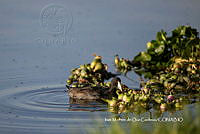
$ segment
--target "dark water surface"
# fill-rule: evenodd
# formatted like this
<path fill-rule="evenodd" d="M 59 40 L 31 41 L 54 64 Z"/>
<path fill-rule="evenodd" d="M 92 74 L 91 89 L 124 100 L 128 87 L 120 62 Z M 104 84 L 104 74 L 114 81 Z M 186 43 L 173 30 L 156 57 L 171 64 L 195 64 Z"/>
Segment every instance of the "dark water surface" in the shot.
<path fill-rule="evenodd" d="M 104 120 L 105 117 L 111 116 L 111 113 L 107 112 L 107 106 L 98 102 L 75 102 L 69 98 L 65 91 L 65 81 L 69 73 L 70 69 L 76 67 L 80 64 L 91 62 L 93 53 L 103 56 L 103 62 L 108 63 L 110 71 L 114 71 L 113 64 L 113 58 L 116 53 L 123 57 L 132 59 L 138 52 L 145 49 L 147 41 L 154 39 L 156 32 L 162 29 L 168 32 L 180 25 L 189 24 L 200 31 L 199 0 L 176 0 L 172 1 L 156 0 L 84 0 L 44 0 L 36 1 L 32 0 L 28 1 L 24 0 L 1 0 L 0 3 L 0 133 L 49 133 L 71 133 L 75 131 L 79 133 L 86 133 L 85 128 L 94 127 L 94 120 Z M 122 81 L 131 87 L 137 87 L 139 83 L 134 83 L 123 77 Z M 133 73 L 129 76 L 138 81 L 138 77 Z"/>

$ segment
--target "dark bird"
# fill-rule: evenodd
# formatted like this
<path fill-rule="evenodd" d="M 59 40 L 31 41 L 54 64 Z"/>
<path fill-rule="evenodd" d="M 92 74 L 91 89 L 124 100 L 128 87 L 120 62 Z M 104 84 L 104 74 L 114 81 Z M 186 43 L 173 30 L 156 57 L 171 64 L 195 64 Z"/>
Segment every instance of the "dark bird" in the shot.
<path fill-rule="evenodd" d="M 74 87 L 65 86 L 69 89 L 67 91 L 70 97 L 76 99 L 82 99 L 93 100 L 97 100 L 103 98 L 108 98 L 116 94 L 116 90 L 118 89 L 122 90 L 121 83 L 121 82 L 120 78 L 116 77 L 112 79 L 110 88 L 94 87 L 89 86 L 80 88 Z"/>

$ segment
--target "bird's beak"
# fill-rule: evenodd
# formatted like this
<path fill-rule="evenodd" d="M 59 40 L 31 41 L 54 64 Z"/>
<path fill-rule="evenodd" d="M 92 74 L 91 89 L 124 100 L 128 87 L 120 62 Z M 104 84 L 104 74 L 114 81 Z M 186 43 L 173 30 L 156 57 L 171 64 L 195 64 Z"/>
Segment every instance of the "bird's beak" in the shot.
<path fill-rule="evenodd" d="M 118 87 L 117 85 L 118 89 L 120 89 L 122 92 L 122 87 L 120 82 L 118 80 Z"/>

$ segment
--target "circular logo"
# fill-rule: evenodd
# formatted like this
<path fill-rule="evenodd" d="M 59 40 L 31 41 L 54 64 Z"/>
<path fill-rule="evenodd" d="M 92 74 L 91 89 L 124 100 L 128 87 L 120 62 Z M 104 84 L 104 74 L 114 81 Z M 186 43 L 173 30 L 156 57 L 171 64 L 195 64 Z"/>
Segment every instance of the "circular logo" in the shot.
<path fill-rule="evenodd" d="M 66 31 L 71 27 L 72 19 L 72 15 L 66 11 L 66 10 L 63 6 L 51 4 L 43 8 L 40 15 L 41 25 L 47 32 L 55 35 L 60 34 L 65 34 Z"/>

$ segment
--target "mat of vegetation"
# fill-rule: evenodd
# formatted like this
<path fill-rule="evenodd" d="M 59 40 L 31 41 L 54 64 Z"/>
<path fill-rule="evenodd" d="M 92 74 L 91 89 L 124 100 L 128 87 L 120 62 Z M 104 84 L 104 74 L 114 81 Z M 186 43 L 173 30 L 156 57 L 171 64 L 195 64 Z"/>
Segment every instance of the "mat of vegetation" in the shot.
<path fill-rule="evenodd" d="M 147 49 L 135 56 L 132 60 L 121 58 L 117 55 L 115 56 L 114 61 L 116 69 L 118 73 L 126 75 L 126 72 L 133 71 L 139 75 L 145 81 L 141 83 L 141 90 L 132 89 L 124 85 L 122 90 L 116 88 L 116 93 L 112 98 L 108 100 L 102 98 L 102 100 L 108 103 L 110 111 L 115 113 L 130 112 L 141 113 L 152 108 L 158 109 L 162 111 L 171 110 L 181 109 L 184 105 L 194 103 L 200 101 L 200 41 L 199 36 L 197 30 L 189 26 L 180 26 L 175 29 L 168 35 L 162 30 L 156 34 L 156 39 L 151 41 L 147 43 Z M 67 84 L 72 87 L 79 87 L 90 86 L 94 87 L 98 86 L 106 87 L 110 88 L 110 82 L 106 82 L 111 78 L 116 76 L 116 75 L 108 71 L 108 66 L 102 62 L 102 57 L 95 55 L 95 56 L 92 62 L 87 64 L 82 65 L 78 68 L 72 70 L 68 80 L 67 79 Z"/>

